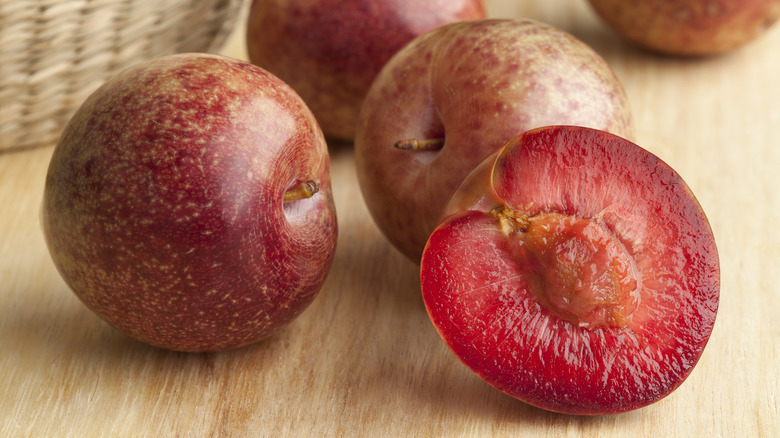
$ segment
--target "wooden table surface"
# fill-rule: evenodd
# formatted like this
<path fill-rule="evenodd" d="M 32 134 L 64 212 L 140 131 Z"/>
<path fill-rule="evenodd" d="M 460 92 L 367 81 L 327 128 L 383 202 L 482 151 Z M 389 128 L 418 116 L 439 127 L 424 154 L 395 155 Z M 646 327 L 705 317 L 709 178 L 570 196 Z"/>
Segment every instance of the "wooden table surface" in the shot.
<path fill-rule="evenodd" d="M 90 313 L 62 282 L 48 255 L 37 218 L 51 147 L 0 154 L 0 436 L 356 436 L 622 436 L 773 437 L 779 435 L 780 301 L 776 276 L 780 269 L 780 25 L 744 49 L 725 56 L 691 61 L 658 57 L 626 45 L 605 28 L 583 0 L 532 2 L 487 0 L 491 17 L 531 17 L 567 30 L 595 48 L 608 61 L 625 85 L 635 114 L 640 144 L 665 160 L 687 180 L 708 215 L 719 246 L 722 271 L 721 303 L 714 333 L 697 367 L 679 390 L 652 406 L 620 415 L 597 417 L 564 416 L 533 408 L 498 392 L 471 373 L 449 352 L 430 324 L 420 297 L 417 267 L 394 250 L 375 227 L 361 199 L 350 145 L 332 146 L 332 173 L 341 230 L 333 269 L 320 295 L 301 317 L 271 338 L 254 346 L 217 354 L 186 354 L 157 350 L 127 338 Z M 244 57 L 240 26 L 225 53 Z"/>

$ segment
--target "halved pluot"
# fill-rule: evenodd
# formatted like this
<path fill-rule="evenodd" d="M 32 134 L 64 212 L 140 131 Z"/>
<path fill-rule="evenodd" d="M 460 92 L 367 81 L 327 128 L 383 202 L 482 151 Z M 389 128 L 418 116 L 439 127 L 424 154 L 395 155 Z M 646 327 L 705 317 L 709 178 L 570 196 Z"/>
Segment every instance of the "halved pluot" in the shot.
<path fill-rule="evenodd" d="M 459 359 L 489 384 L 524 402 L 551 411 L 574 414 L 612 414 L 643 407 L 668 395 L 685 380 L 699 359 L 712 332 L 719 301 L 719 262 L 714 236 L 701 206 L 680 176 L 656 156 L 626 139 L 599 130 L 570 126 L 536 128 L 517 137 L 473 171 L 450 201 L 443 221 L 428 240 L 421 263 L 421 285 L 425 305 L 436 330 Z"/>

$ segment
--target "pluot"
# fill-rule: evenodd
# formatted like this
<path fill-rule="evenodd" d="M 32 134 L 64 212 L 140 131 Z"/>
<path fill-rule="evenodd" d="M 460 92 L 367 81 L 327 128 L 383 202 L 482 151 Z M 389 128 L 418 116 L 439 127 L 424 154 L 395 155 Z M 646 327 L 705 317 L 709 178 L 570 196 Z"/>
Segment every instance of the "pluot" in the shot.
<path fill-rule="evenodd" d="M 458 358 L 485 381 L 509 395 L 540 408 L 570 414 L 612 414 L 640 408 L 664 398 L 681 385 L 697 364 L 712 333 L 719 303 L 720 267 L 714 236 L 702 208 L 680 175 L 657 157 L 628 140 L 600 130 L 574 126 L 552 126 L 529 130 L 486 159 L 466 178 L 446 207 L 444 221 L 434 230 L 424 250 L 420 271 L 423 298 L 434 327 Z"/>
<path fill-rule="evenodd" d="M 355 162 L 362 195 L 376 224 L 393 245 L 414 262 L 418 262 L 426 241 L 440 219 L 444 205 L 465 176 L 483 159 L 525 130 L 552 124 L 570 124 L 602 129 L 630 139 L 634 134 L 633 120 L 628 99 L 620 82 L 606 62 L 587 45 L 564 31 L 533 20 L 490 19 L 456 23 L 441 27 L 415 39 L 386 64 L 369 91 L 360 114 L 355 142 Z"/>
<path fill-rule="evenodd" d="M 399 50 L 415 37 L 435 28 L 452 22 L 485 18 L 483 0 L 254 0 L 251 5 L 247 25 L 246 43 L 250 60 L 281 78 L 300 94 L 311 109 L 328 138 L 350 141 L 354 139 L 356 120 L 366 92 L 383 65 Z"/>
<path fill-rule="evenodd" d="M 306 104 L 282 81 L 252 64 L 217 55 L 179 54 L 146 61 L 113 76 L 86 100 L 67 125 L 53 153 L 47 174 L 42 209 L 42 228 L 53 261 L 67 284 L 92 311 L 116 328 L 141 341 L 162 348 L 183 351 L 217 351 L 249 345 L 269 336 L 300 314 L 321 290 L 333 259 L 337 235 L 337 223 L 329 176 L 329 157 L 324 137 Z"/>

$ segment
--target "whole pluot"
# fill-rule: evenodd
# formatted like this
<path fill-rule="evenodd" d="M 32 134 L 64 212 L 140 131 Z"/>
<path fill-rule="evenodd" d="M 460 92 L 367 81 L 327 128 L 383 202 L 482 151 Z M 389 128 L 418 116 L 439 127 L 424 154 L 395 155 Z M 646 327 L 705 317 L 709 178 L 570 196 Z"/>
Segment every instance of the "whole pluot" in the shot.
<path fill-rule="evenodd" d="M 467 174 L 484 158 L 524 131 L 541 126 L 560 124 L 578 125 L 605 130 L 627 138 L 633 138 L 633 121 L 628 100 L 621 83 L 606 62 L 587 45 L 566 32 L 536 21 L 491 19 L 450 24 L 434 30 L 414 40 L 387 63 L 368 92 L 360 114 L 355 142 L 355 158 L 360 189 L 371 214 L 382 233 L 405 255 L 418 263 L 425 242 L 439 221 L 443 206 Z"/>
<path fill-rule="evenodd" d="M 248 20 L 246 41 L 250 60 L 281 78 L 301 95 L 313 112 L 327 137 L 351 141 L 354 137 L 356 119 L 365 94 L 379 70 L 397 51 L 418 35 L 451 22 L 484 18 L 485 14 L 482 0 L 254 0 L 251 5 Z"/>
<path fill-rule="evenodd" d="M 738 48 L 755 39 L 773 25 L 780 16 L 780 0 L 649 0 L 628 2 L 619 0 L 589 0 L 593 7 L 600 17 L 615 31 L 627 40 L 651 50 L 667 54 L 683 56 L 712 55 L 727 52 Z"/>
<path fill-rule="evenodd" d="M 184 351 L 217 351 L 244 346 L 267 337 L 300 314 L 315 297 L 326 279 L 335 251 L 337 227 L 329 176 L 329 159 L 323 135 L 302 100 L 282 81 L 252 64 L 216 55 L 180 54 L 143 62 L 112 77 L 85 101 L 69 123 L 53 153 L 47 174 L 42 209 L 42 228 L 53 262 L 68 285 L 91 310 L 116 328 L 141 341 L 162 348 Z"/>

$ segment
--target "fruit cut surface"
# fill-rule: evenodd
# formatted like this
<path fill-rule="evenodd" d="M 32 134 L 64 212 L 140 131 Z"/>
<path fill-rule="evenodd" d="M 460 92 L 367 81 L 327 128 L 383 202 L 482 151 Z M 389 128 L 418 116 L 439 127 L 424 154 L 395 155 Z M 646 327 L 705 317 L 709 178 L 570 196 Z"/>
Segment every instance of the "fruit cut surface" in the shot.
<path fill-rule="evenodd" d="M 712 331 L 719 301 L 719 263 L 713 235 L 699 204 L 680 176 L 660 159 L 631 142 L 602 131 L 575 127 L 549 127 L 530 131 L 510 142 L 489 166 L 489 184 L 470 207 L 460 196 L 461 208 L 434 231 L 426 246 L 421 265 L 422 295 L 435 328 L 459 359 L 491 385 L 525 402 L 548 410 L 576 414 L 610 414 L 638 408 L 663 398 L 680 385 L 698 361 Z"/>

